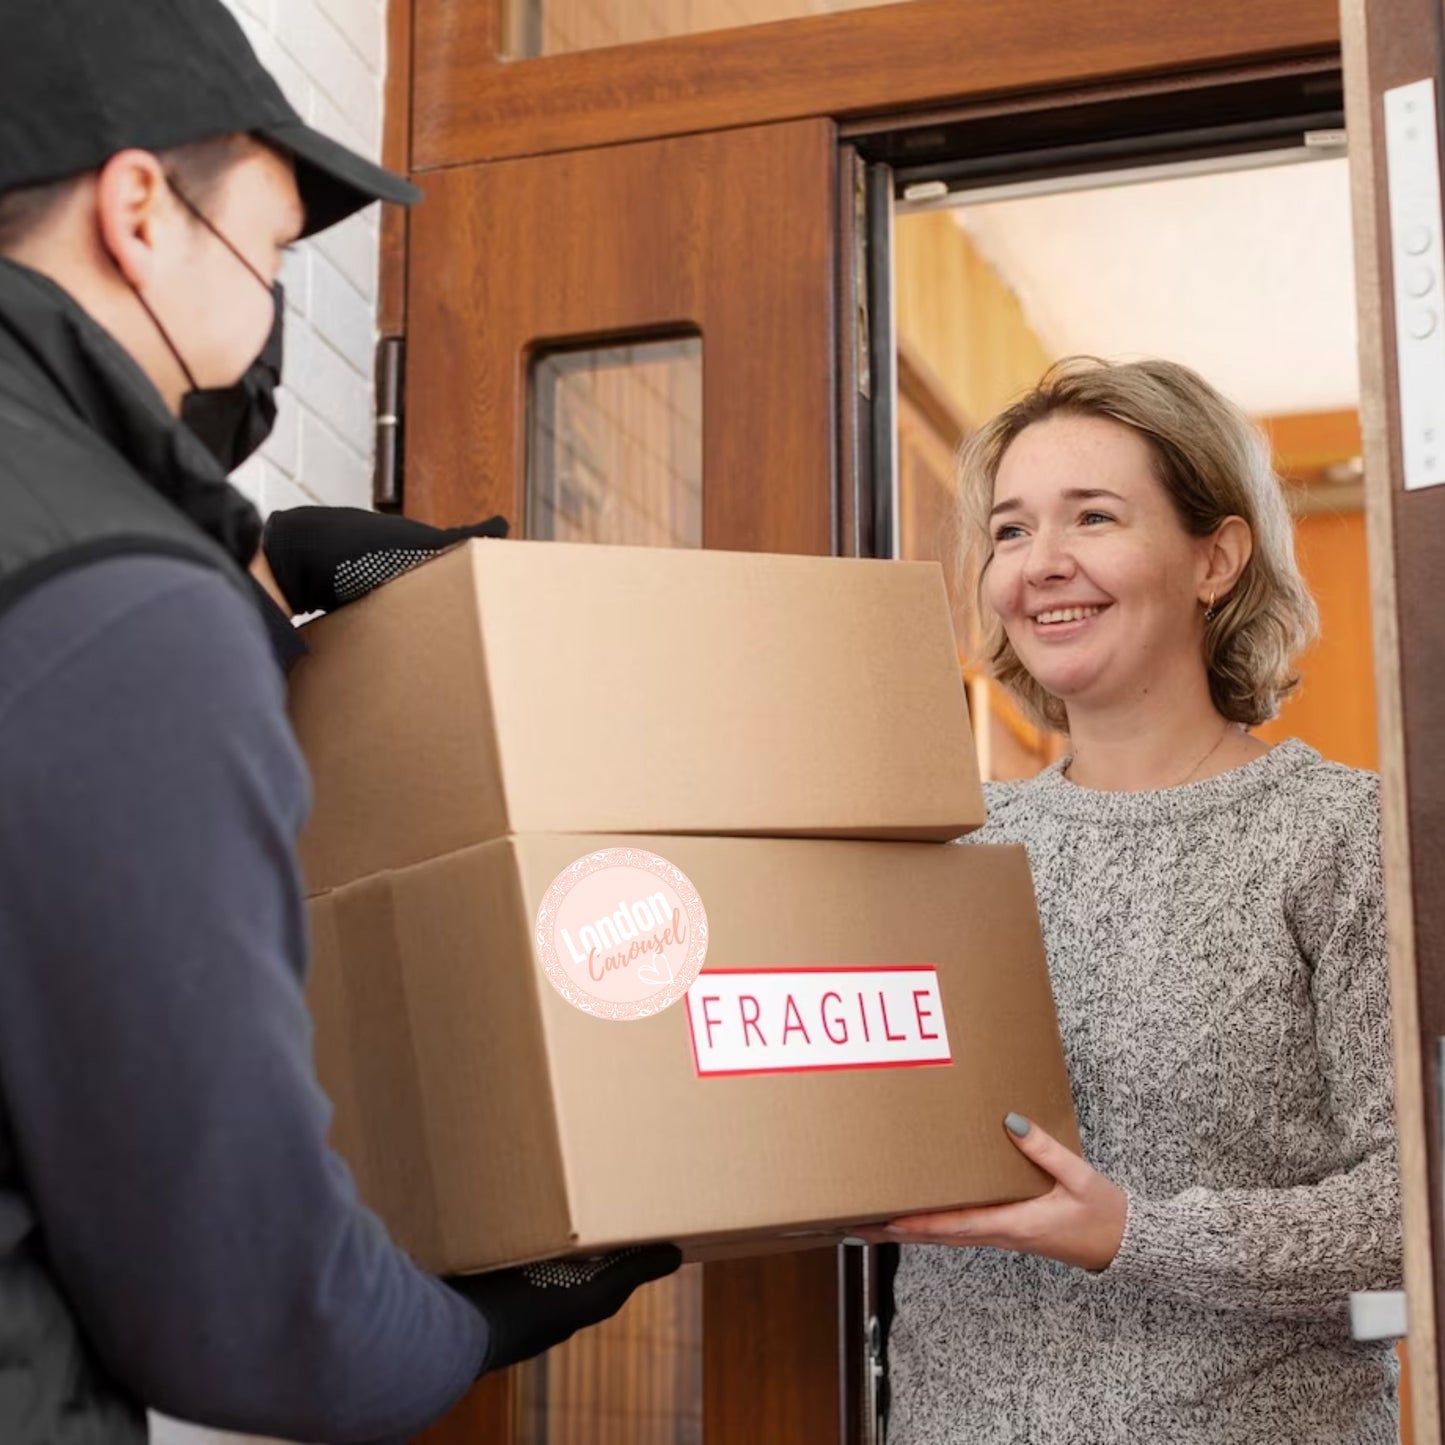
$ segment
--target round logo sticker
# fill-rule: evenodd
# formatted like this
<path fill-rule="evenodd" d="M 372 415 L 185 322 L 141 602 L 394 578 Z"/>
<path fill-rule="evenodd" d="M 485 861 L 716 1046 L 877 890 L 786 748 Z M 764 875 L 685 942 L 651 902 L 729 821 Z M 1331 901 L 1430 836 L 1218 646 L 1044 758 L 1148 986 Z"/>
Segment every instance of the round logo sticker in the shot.
<path fill-rule="evenodd" d="M 707 953 L 708 921 L 698 892 L 686 875 L 668 860 L 645 850 L 624 847 L 601 850 L 578 859 L 554 879 L 538 907 L 535 942 L 547 977 L 563 998 L 579 1009 L 600 1018 L 621 1021 L 645 1018 L 679 1001 L 698 975 Z"/>

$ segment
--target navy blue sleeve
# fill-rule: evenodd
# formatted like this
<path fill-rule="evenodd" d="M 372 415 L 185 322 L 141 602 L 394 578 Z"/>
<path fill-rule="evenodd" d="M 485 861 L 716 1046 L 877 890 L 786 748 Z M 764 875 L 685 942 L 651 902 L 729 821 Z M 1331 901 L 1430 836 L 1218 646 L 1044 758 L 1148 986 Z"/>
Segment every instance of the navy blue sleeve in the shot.
<path fill-rule="evenodd" d="M 0 1094 L 55 1274 L 105 1366 L 151 1408 L 220 1428 L 333 1442 L 375 1441 L 421 1430 L 467 1390 L 485 1354 L 486 1325 L 474 1307 L 406 1259 L 356 1198 L 348 1170 L 325 1144 L 330 1108 L 315 1078 L 303 988 L 307 934 L 293 845 L 309 804 L 309 781 L 284 713 L 283 683 L 258 619 L 242 594 L 205 569 L 166 558 L 121 558 L 52 579 L 0 618 Z"/>

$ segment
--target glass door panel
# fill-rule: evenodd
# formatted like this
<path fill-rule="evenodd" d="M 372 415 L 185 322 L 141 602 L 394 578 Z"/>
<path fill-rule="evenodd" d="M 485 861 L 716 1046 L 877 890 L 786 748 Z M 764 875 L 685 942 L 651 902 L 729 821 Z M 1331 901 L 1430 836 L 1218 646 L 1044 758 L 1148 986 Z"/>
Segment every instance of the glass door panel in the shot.
<path fill-rule="evenodd" d="M 526 536 L 536 539 L 695 547 L 702 544 L 702 339 L 690 338 L 536 353 L 531 366 L 527 471 Z"/>
<path fill-rule="evenodd" d="M 518 1371 L 518 1402 L 513 1445 L 703 1445 L 702 1358 L 702 1266 L 692 1265 L 634 1295 L 616 1318 L 579 1335 Z"/>
<path fill-rule="evenodd" d="M 530 539 L 696 548 L 702 545 L 702 341 L 694 336 L 667 340 L 621 340 L 595 348 L 537 348 L 529 365 L 525 532 Z M 519 1368 L 513 1445 L 702 1445 L 702 1269 L 691 1266 L 635 1294 L 618 1316 Z"/>
<path fill-rule="evenodd" d="M 504 11 L 505 56 L 509 59 L 524 59 L 730 29 L 775 21 L 819 16 L 903 3 L 907 0 L 656 0 L 646 4 L 633 0 L 506 0 Z"/>

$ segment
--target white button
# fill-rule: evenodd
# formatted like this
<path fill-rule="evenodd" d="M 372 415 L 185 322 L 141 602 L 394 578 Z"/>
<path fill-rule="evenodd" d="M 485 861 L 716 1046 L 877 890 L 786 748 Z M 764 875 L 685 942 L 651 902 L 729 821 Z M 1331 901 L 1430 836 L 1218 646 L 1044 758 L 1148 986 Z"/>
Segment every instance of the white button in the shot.
<path fill-rule="evenodd" d="M 1437 319 L 1436 314 L 1432 309 L 1424 307 L 1413 309 L 1408 318 L 1408 327 L 1410 335 L 1416 339 L 1426 339 L 1435 331 Z"/>
<path fill-rule="evenodd" d="M 1429 249 L 1432 239 L 1432 232 L 1427 226 L 1419 224 L 1412 224 L 1405 229 L 1403 237 L 1403 245 L 1409 255 L 1420 255 Z"/>
<path fill-rule="evenodd" d="M 1405 283 L 1407 292 L 1410 296 L 1418 298 L 1428 295 L 1434 285 L 1434 274 L 1427 265 L 1417 264 L 1410 267 L 1406 274 Z"/>

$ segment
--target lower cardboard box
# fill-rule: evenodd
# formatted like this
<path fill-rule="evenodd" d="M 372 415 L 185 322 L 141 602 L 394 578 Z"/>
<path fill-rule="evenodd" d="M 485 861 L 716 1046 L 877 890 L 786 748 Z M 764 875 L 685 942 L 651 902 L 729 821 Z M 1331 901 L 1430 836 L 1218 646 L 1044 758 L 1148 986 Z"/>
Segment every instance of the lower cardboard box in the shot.
<path fill-rule="evenodd" d="M 1076 1149 L 1078 1141 L 1026 855 L 1015 847 L 683 836 L 509 835 L 312 898 L 312 1004 L 319 1075 L 335 1106 L 333 1142 L 352 1167 L 361 1195 L 423 1267 L 459 1274 L 563 1254 L 670 1239 L 698 1258 L 825 1241 L 851 1225 L 911 1212 L 1019 1199 L 1043 1193 L 1050 1182 L 1008 1142 L 1001 1120 L 1017 1110 Z"/>

